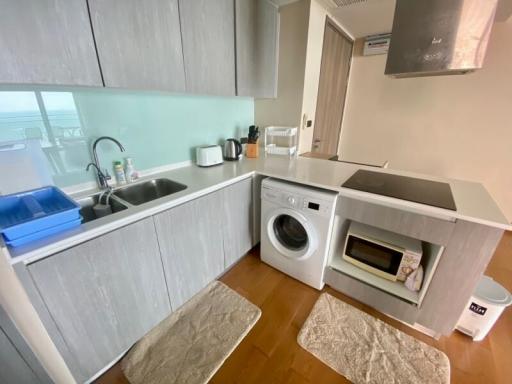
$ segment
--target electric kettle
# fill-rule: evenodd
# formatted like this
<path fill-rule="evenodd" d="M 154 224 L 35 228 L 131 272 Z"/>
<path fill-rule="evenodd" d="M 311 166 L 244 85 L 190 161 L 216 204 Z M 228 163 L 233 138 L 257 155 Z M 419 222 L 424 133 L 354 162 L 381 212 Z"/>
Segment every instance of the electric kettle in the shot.
<path fill-rule="evenodd" d="M 224 150 L 223 153 L 224 159 L 228 161 L 232 161 L 239 160 L 240 156 L 242 153 L 242 147 L 241 143 L 237 140 L 232 138 L 225 140 L 224 146 Z"/>

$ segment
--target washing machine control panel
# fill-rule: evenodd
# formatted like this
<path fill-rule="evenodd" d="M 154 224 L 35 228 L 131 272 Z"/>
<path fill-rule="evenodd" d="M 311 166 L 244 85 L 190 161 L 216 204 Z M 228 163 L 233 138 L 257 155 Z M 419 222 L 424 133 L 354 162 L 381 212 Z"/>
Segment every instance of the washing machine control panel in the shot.
<path fill-rule="evenodd" d="M 272 201 L 275 203 L 294 209 L 306 212 L 309 214 L 318 214 L 322 216 L 329 216 L 332 208 L 332 204 L 322 200 L 284 191 L 280 191 L 264 188 L 262 191 L 262 198 Z"/>

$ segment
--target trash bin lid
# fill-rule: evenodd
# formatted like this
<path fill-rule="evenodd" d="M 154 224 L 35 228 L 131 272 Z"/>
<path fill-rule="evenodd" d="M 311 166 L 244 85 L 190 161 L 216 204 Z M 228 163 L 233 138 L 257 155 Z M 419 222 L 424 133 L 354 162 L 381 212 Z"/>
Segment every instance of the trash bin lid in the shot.
<path fill-rule="evenodd" d="M 475 291 L 474 296 L 491 304 L 503 306 L 509 306 L 512 302 L 512 296 L 506 289 L 491 278 L 487 276 L 483 276 L 478 285 Z"/>

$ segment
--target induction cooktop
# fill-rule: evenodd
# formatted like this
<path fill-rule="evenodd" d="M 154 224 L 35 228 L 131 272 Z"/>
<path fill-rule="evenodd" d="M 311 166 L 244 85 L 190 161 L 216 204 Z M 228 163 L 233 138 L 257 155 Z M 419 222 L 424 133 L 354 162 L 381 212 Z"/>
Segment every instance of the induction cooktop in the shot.
<path fill-rule="evenodd" d="M 446 183 L 384 173 L 364 170 L 359 170 L 342 185 L 343 187 L 405 200 L 437 207 L 456 211 L 456 206 L 453 197 L 450 185 Z"/>

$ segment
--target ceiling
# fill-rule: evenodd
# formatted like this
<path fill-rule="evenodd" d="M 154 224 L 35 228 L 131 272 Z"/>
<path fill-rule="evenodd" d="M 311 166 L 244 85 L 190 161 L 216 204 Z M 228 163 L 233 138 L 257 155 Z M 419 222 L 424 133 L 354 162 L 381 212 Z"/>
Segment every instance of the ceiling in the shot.
<path fill-rule="evenodd" d="M 332 15 L 353 37 L 357 38 L 373 34 L 391 32 L 395 5 L 395 0 L 366 0 L 368 1 L 352 4 L 352 5 L 336 8 L 331 11 Z"/>
<path fill-rule="evenodd" d="M 379 33 L 385 33 L 391 31 L 396 0 L 367 0 L 362 2 L 358 2 L 348 6 L 330 9 L 333 16 L 350 34 L 356 38 Z M 512 20 L 512 0 L 499 0 L 496 16 L 496 21 L 501 22 L 508 19 Z"/>
<path fill-rule="evenodd" d="M 396 0 L 368 0 L 337 8 L 332 7 L 334 0 L 316 0 L 326 5 L 334 18 L 343 25 L 347 32 L 356 38 L 379 33 L 386 33 L 391 31 Z M 496 16 L 496 21 L 500 22 L 505 21 L 512 21 L 512 0 L 499 0 L 498 8 Z M 269 0 L 277 6 L 283 6 L 300 0 Z"/>
<path fill-rule="evenodd" d="M 359 2 L 346 6 L 336 8 L 330 7 L 329 9 L 332 15 L 345 29 L 348 33 L 357 38 L 380 33 L 386 33 L 391 31 L 396 0 L 368 0 Z M 507 21 L 512 21 L 512 0 L 499 0 L 496 16 L 496 21 L 500 22 Z M 269 0 L 278 6 L 283 6 L 299 0 Z M 334 0 L 317 0 L 328 7 L 334 4 Z"/>

